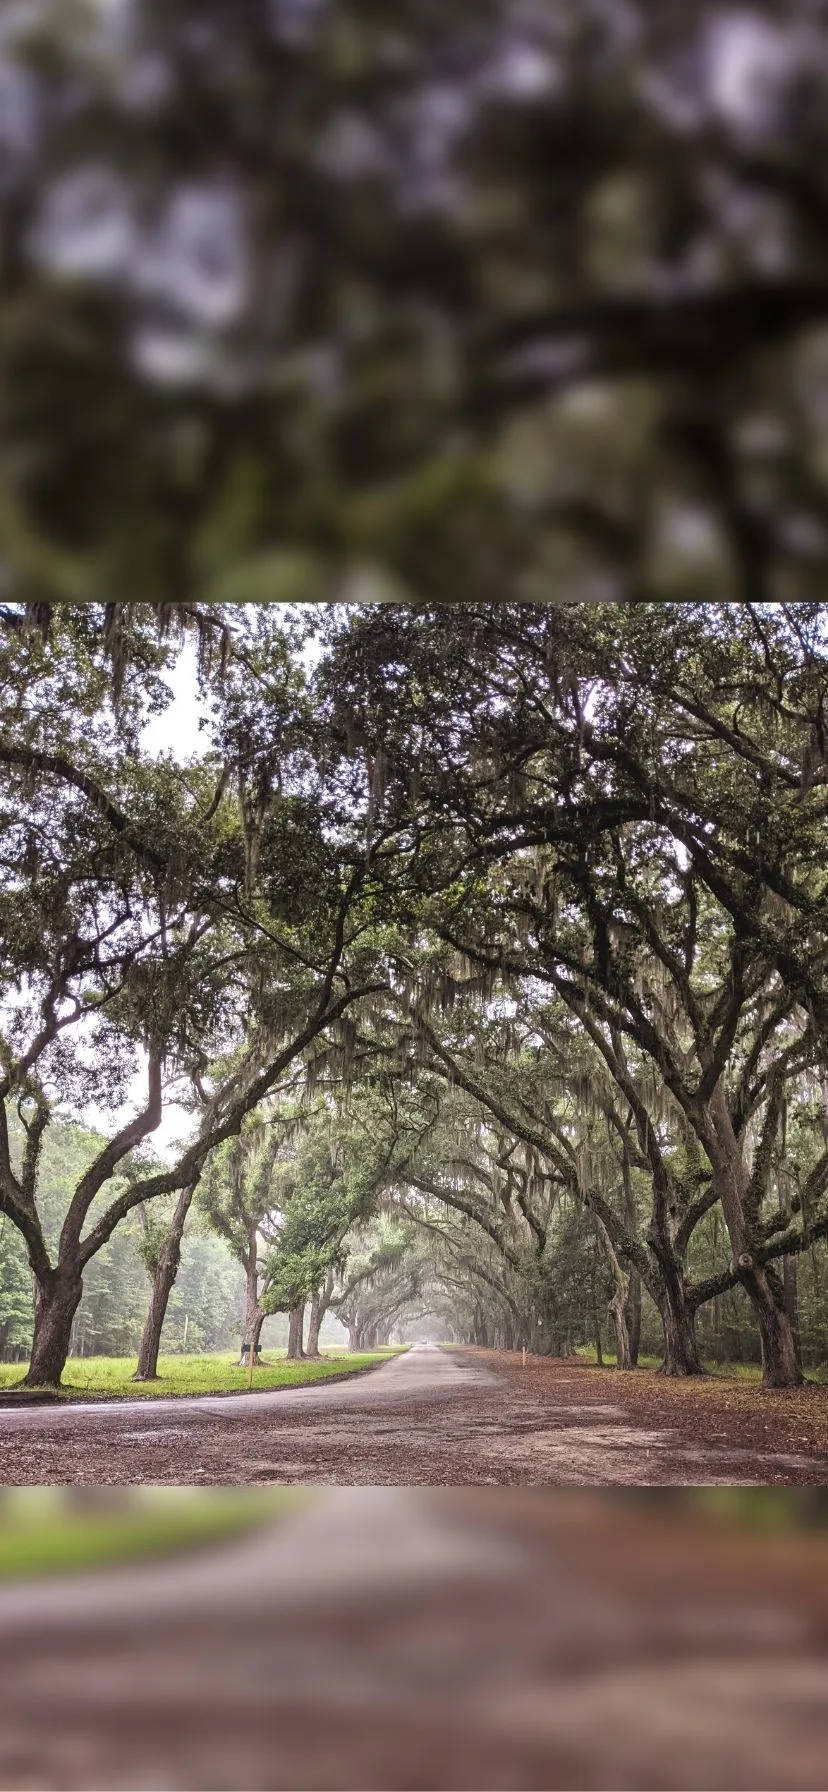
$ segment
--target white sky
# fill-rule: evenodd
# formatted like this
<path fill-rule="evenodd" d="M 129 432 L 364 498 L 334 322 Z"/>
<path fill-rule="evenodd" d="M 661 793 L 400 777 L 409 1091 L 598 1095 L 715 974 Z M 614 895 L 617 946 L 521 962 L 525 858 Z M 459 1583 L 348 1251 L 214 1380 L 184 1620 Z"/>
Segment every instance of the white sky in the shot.
<path fill-rule="evenodd" d="M 198 722 L 203 707 L 199 703 L 195 643 L 187 640 L 175 665 L 164 678 L 173 694 L 171 704 L 159 715 L 151 718 L 141 734 L 142 751 L 155 757 L 171 751 L 177 758 L 186 759 L 199 750 Z M 194 1119 L 174 1102 L 165 1103 L 161 1123 L 146 1142 L 153 1152 L 166 1160 L 172 1160 L 193 1133 Z M 113 1109 L 90 1103 L 84 1114 L 85 1123 L 105 1134 L 111 1134 L 144 1106 L 146 1099 L 146 1067 L 134 1076 L 128 1099 L 121 1107 Z"/>
<path fill-rule="evenodd" d="M 156 758 L 171 752 L 177 760 L 185 761 L 203 749 L 204 739 L 199 730 L 199 721 L 205 711 L 198 692 L 197 651 L 195 640 L 189 637 L 184 643 L 173 667 L 164 674 L 164 682 L 172 692 L 172 699 L 166 709 L 148 721 L 141 735 L 141 749 Z M 161 1123 L 147 1142 L 153 1151 L 166 1160 L 174 1158 L 193 1133 L 195 1122 L 178 1104 L 165 1102 Z M 146 1103 L 146 1071 L 144 1067 L 133 1080 L 127 1102 L 117 1110 L 90 1104 L 83 1116 L 89 1125 L 109 1134 L 125 1123 Z"/>
<path fill-rule="evenodd" d="M 187 758 L 199 750 L 199 718 L 202 713 L 198 695 L 195 643 L 189 638 L 185 643 L 176 664 L 165 676 L 164 681 L 173 693 L 173 700 L 165 711 L 149 720 L 142 733 L 141 744 L 143 751 L 155 757 L 169 751 L 181 758 Z"/>

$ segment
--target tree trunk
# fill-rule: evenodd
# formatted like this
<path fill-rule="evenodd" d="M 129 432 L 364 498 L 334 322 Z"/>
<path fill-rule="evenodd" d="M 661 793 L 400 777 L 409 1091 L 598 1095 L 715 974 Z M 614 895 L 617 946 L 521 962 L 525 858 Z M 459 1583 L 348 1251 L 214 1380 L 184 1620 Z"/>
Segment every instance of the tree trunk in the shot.
<path fill-rule="evenodd" d="M 321 1310 L 322 1292 L 318 1288 L 313 1294 L 311 1301 L 306 1354 L 308 1358 L 315 1360 L 319 1358 L 319 1332 L 321 1320 Z"/>
<path fill-rule="evenodd" d="M 169 1300 L 179 1270 L 182 1235 L 195 1188 L 194 1183 L 181 1191 L 155 1273 L 148 1311 L 140 1344 L 137 1369 L 132 1379 L 139 1382 L 157 1379 L 157 1368 L 161 1337 Z"/>
<path fill-rule="evenodd" d="M 642 1317 L 642 1287 L 640 1271 L 633 1267 L 628 1274 L 630 1287 L 626 1310 L 626 1318 L 629 1338 L 630 1360 L 632 1368 L 638 1367 L 640 1348 Z"/>
<path fill-rule="evenodd" d="M 609 1307 L 609 1312 L 615 1333 L 617 1368 L 624 1371 L 632 1370 L 633 1366 L 625 1309 L 627 1289 L 626 1283 L 617 1286 Z"/>
<path fill-rule="evenodd" d="M 723 1089 L 719 1084 L 710 1104 L 714 1135 L 711 1151 L 714 1189 L 718 1195 L 730 1239 L 733 1266 L 749 1299 L 759 1326 L 762 1346 L 763 1385 L 767 1387 L 796 1387 L 803 1381 L 793 1328 L 786 1308 L 783 1282 L 774 1270 L 758 1262 L 749 1214 L 750 1179 L 739 1142 L 734 1132 Z"/>
<path fill-rule="evenodd" d="M 305 1354 L 303 1348 L 303 1329 L 305 1304 L 303 1301 L 289 1313 L 289 1335 L 287 1355 L 288 1360 L 302 1360 Z"/>
<path fill-rule="evenodd" d="M 797 1258 L 786 1256 L 783 1260 L 783 1280 L 785 1307 L 791 1327 L 798 1362 L 801 1370 L 802 1363 L 800 1326 L 799 1320 Z"/>
<path fill-rule="evenodd" d="M 596 1291 L 594 1266 L 591 1281 L 591 1301 L 592 1319 L 596 1353 L 597 1366 L 603 1367 L 604 1363 L 599 1312 Z"/>
<path fill-rule="evenodd" d="M 613 1277 L 614 1291 L 609 1310 L 615 1332 L 617 1365 L 619 1370 L 630 1371 L 633 1367 L 626 1316 L 626 1309 L 629 1293 L 629 1277 L 622 1267 L 607 1229 L 601 1220 L 596 1218 L 595 1222 L 599 1243 L 602 1248 Z M 593 1299 L 594 1303 L 594 1274 L 593 1270 Z"/>
<path fill-rule="evenodd" d="M 58 1387 L 68 1356 L 74 1318 L 83 1293 L 82 1275 L 78 1269 L 65 1269 L 51 1270 L 45 1280 L 35 1280 L 35 1308 L 33 1344 L 28 1370 L 20 1385 L 26 1387 Z"/>
<path fill-rule="evenodd" d="M 252 1346 L 254 1363 L 258 1360 L 260 1335 L 265 1316 L 258 1302 L 258 1276 L 255 1246 L 245 1266 L 246 1274 L 245 1300 L 243 1324 L 243 1334 L 240 1358 L 240 1366 L 250 1366 L 250 1350 Z"/>
<path fill-rule="evenodd" d="M 679 1378 L 703 1375 L 704 1371 L 699 1357 L 695 1333 L 695 1312 L 687 1301 L 682 1272 L 673 1265 L 662 1271 L 662 1281 L 657 1293 L 657 1302 L 664 1331 L 665 1354 L 661 1372 L 666 1375 Z"/>
<path fill-rule="evenodd" d="M 642 1310 L 642 1284 L 640 1270 L 631 1265 L 627 1271 L 629 1279 L 629 1292 L 626 1305 L 626 1321 L 629 1339 L 630 1365 L 633 1369 L 638 1366 L 640 1347 Z M 628 1147 L 625 1140 L 622 1164 L 622 1176 L 624 1192 L 624 1213 L 627 1230 L 634 1239 L 637 1235 L 638 1226 Z"/>
<path fill-rule="evenodd" d="M 763 1382 L 764 1387 L 795 1387 L 801 1385 L 803 1380 L 794 1328 L 786 1308 L 783 1281 L 772 1267 L 744 1267 L 741 1279 L 758 1319 L 762 1348 Z"/>

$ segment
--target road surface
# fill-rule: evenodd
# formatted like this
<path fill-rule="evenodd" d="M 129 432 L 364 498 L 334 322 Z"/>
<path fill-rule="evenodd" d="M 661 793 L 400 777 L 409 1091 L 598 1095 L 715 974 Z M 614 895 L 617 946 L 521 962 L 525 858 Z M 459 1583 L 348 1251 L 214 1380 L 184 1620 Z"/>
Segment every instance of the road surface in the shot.
<path fill-rule="evenodd" d="M 506 1376 L 474 1358 L 427 1347 L 417 1347 L 356 1378 L 268 1393 L 0 1410 L 0 1474 L 4 1483 L 135 1483 L 405 1485 L 637 1486 L 789 1483 L 828 1484 L 828 1460 L 815 1452 L 733 1443 L 718 1423 L 718 1442 L 700 1434 L 694 1421 L 680 1428 L 658 1416 L 643 1420 L 622 1403 L 621 1378 L 558 1372 L 547 1364 L 551 1381 Z M 655 1400 L 656 1383 L 650 1379 L 648 1398 Z"/>
<path fill-rule="evenodd" d="M 737 1563 L 727 1542 L 684 1517 L 679 1528 L 658 1498 L 607 1501 L 603 1496 L 356 1488 L 314 1493 L 279 1527 L 173 1563 L 0 1591 L 0 1788 L 26 1788 L 280 1789 L 469 1788 L 824 1788 L 828 1747 L 827 1558 L 759 1539 Z"/>

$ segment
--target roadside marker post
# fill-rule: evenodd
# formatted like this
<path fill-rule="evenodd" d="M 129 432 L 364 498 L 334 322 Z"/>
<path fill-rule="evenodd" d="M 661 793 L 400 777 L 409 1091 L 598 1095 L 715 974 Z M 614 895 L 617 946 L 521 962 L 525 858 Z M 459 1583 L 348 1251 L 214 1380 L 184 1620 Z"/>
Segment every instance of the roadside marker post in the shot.
<path fill-rule="evenodd" d="M 525 1370 L 526 1364 L 526 1348 L 524 1344 L 522 1351 L 522 1365 Z"/>

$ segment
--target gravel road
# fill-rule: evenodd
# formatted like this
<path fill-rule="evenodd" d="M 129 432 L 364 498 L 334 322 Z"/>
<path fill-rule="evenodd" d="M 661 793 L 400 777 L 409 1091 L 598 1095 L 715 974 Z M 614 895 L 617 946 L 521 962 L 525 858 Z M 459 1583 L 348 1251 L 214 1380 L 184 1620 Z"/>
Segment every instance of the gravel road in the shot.
<path fill-rule="evenodd" d="M 715 1416 L 701 1431 L 697 1413 L 663 1408 L 664 1380 L 614 1376 L 537 1361 L 523 1378 L 515 1361 L 489 1361 L 427 1347 L 418 1347 L 350 1380 L 260 1394 L 0 1409 L 0 1472 L 5 1483 L 137 1483 L 403 1485 L 641 1486 L 735 1484 L 828 1485 L 828 1458 L 813 1447 L 774 1448 L 758 1397 L 752 1403 L 758 1425 L 730 1436 Z M 632 1411 L 627 1401 L 634 1393 L 640 1404 Z"/>

